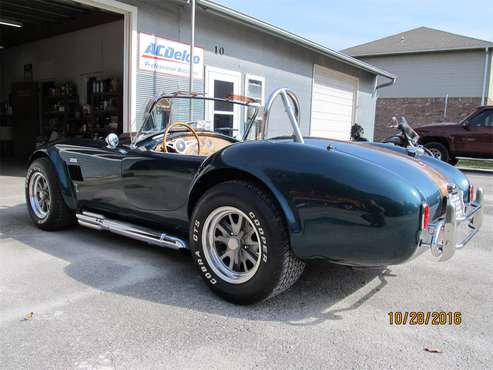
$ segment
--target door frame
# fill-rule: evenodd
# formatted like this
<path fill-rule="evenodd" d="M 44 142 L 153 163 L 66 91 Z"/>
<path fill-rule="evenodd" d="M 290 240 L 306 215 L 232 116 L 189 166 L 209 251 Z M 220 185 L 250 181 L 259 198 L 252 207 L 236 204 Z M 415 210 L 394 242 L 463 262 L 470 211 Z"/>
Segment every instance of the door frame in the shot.
<path fill-rule="evenodd" d="M 233 83 L 233 95 L 241 95 L 242 87 L 242 75 L 240 72 L 209 66 L 205 66 L 205 91 L 207 96 L 214 97 L 214 81 L 217 80 L 229 82 Z M 232 112 L 220 112 L 222 111 L 214 112 L 214 101 L 208 101 L 205 105 L 205 119 L 214 122 L 213 117 L 214 113 L 223 114 L 229 114 Z M 235 103 L 233 113 L 233 128 L 239 130 L 240 128 L 240 117 L 241 111 L 239 105 Z"/>
<path fill-rule="evenodd" d="M 115 0 L 73 0 L 76 2 L 124 15 L 124 60 L 123 83 L 123 132 L 136 132 L 136 91 L 138 44 L 138 33 L 137 29 L 138 15 L 138 7 Z"/>

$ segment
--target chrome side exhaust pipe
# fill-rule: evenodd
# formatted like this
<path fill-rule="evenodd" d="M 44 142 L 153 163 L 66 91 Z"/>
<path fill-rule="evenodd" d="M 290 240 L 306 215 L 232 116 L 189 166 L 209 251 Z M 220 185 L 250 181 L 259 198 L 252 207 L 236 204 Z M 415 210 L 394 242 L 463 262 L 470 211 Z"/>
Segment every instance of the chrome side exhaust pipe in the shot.
<path fill-rule="evenodd" d="M 100 231 L 107 231 L 147 243 L 177 250 L 182 249 L 188 249 L 187 241 L 164 233 L 128 223 L 113 220 L 99 214 L 88 212 L 83 212 L 76 215 L 79 224 L 82 226 Z"/>

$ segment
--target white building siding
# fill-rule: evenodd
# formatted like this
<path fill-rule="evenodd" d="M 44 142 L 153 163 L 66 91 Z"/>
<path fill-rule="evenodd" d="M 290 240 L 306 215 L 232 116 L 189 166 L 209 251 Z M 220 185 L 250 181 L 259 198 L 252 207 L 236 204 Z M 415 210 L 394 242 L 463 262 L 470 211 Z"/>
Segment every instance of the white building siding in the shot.
<path fill-rule="evenodd" d="M 451 97 L 481 97 L 485 56 L 484 50 L 477 51 L 449 52 L 418 54 L 410 54 L 359 58 L 364 61 L 388 71 L 398 76 L 397 82 L 394 86 L 382 88 L 379 92 L 380 97 L 396 98 L 401 97 L 443 97 L 447 94 Z"/>
<path fill-rule="evenodd" d="M 493 104 L 493 50 L 490 50 L 489 65 L 489 87 L 487 90 L 487 97 L 489 100 L 489 104 Z"/>

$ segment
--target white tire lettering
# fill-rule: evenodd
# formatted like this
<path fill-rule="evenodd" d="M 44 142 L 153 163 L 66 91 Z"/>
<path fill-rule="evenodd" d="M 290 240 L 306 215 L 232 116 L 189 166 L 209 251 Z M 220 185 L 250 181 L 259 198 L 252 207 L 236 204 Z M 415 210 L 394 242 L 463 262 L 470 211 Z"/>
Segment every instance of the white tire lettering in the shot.
<path fill-rule="evenodd" d="M 265 236 L 265 232 L 263 228 L 261 227 L 261 223 L 259 219 L 256 217 L 255 213 L 251 211 L 251 212 L 248 213 L 248 215 L 252 220 L 254 224 L 257 228 L 257 230 L 260 236 L 260 241 L 262 245 L 262 261 L 266 264 L 268 259 L 267 254 L 268 251 L 267 246 L 267 240 Z"/>

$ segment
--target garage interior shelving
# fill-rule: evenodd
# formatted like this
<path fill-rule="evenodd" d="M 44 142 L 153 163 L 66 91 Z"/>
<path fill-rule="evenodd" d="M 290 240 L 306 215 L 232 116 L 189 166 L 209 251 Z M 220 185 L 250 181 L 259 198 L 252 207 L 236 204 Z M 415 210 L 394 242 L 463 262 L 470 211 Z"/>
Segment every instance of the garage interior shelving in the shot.
<path fill-rule="evenodd" d="M 106 134 L 113 131 L 119 133 L 123 132 L 122 118 L 123 112 L 123 97 L 120 80 L 115 78 L 107 78 L 101 79 L 93 78 L 89 78 L 87 84 L 87 101 L 89 106 L 84 115 L 87 121 L 89 131 L 98 134 Z"/>
<path fill-rule="evenodd" d="M 42 125 L 41 136 L 50 136 L 52 132 L 56 132 L 57 135 L 68 136 L 76 132 L 81 120 L 80 116 L 79 99 L 77 94 L 76 87 L 72 82 L 58 82 L 51 81 L 41 83 L 41 115 Z"/>
<path fill-rule="evenodd" d="M 0 24 L 0 145 L 3 157 L 11 157 L 17 160 L 25 160 L 36 147 L 52 140 L 70 137 L 102 138 L 111 132 L 123 133 L 123 112 L 124 26 L 123 15 L 72 0 L 33 1 L 29 0 L 1 0 L 0 19 L 8 20 Z"/>

